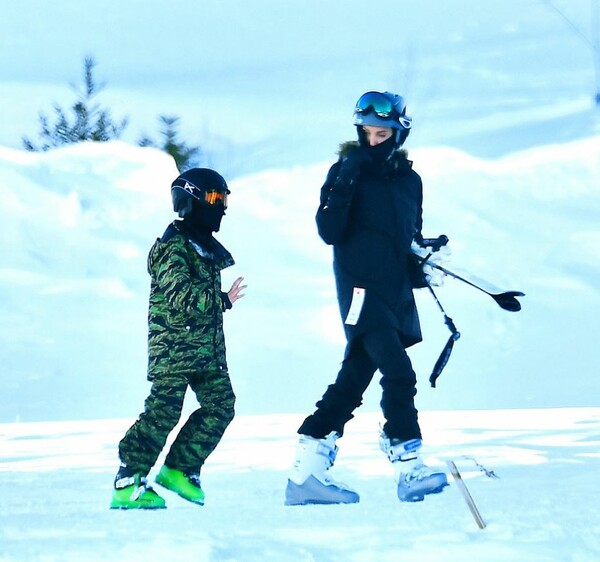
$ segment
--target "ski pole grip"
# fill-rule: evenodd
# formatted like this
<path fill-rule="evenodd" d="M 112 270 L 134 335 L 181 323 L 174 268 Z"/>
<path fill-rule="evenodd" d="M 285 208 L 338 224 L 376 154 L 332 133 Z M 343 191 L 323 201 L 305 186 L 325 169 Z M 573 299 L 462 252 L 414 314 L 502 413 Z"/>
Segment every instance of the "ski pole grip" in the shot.
<path fill-rule="evenodd" d="M 427 238 L 423 239 L 423 247 L 430 247 L 434 253 L 438 251 L 449 242 L 449 238 L 445 235 L 441 235 L 436 238 Z"/>

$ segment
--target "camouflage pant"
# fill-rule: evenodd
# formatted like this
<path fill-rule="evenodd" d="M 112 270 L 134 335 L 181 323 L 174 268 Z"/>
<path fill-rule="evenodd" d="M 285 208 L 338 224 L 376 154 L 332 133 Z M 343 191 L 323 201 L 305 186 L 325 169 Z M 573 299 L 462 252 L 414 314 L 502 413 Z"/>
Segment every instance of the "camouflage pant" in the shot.
<path fill-rule="evenodd" d="M 143 412 L 119 443 L 119 457 L 126 465 L 147 474 L 155 463 L 165 444 L 169 434 L 179 421 L 188 384 L 195 394 L 201 407 L 192 413 L 177 435 L 165 460 L 167 466 L 186 472 L 199 470 L 219 442 L 225 430 L 233 418 L 235 398 L 227 371 L 173 375 L 164 375 L 154 380 Z"/>

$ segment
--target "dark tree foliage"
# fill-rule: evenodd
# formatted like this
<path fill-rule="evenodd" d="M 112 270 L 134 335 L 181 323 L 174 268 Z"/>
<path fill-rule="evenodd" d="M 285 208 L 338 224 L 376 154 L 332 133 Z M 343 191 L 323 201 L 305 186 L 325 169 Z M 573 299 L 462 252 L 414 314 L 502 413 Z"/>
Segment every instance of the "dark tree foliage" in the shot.
<path fill-rule="evenodd" d="M 40 124 L 39 143 L 35 144 L 27 137 L 21 138 L 25 149 L 31 151 L 46 151 L 52 148 L 84 141 L 96 141 L 103 142 L 118 139 L 129 122 L 126 117 L 118 123 L 114 122 L 108 109 L 103 108 L 94 101 L 97 95 L 104 88 L 104 84 L 98 84 L 94 77 L 95 59 L 87 56 L 84 61 L 83 78 L 83 84 L 79 88 L 73 87 L 78 97 L 70 109 L 70 116 L 58 105 L 54 104 L 54 122 L 50 123 L 50 118 L 40 111 L 39 120 Z"/>
<path fill-rule="evenodd" d="M 155 141 L 147 136 L 142 137 L 138 143 L 141 146 L 148 146 L 158 148 L 169 154 L 174 158 L 177 168 L 181 172 L 198 165 L 201 154 L 201 147 L 193 146 L 189 146 L 183 141 L 179 140 L 179 117 L 175 116 L 160 115 L 159 120 L 161 127 L 160 131 L 161 137 L 160 141 Z"/>

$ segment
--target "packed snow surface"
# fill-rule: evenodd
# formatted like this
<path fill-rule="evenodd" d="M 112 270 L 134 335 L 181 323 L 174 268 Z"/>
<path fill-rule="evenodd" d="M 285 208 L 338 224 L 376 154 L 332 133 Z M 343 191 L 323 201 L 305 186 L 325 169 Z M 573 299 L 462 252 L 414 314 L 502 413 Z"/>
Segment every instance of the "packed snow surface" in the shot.
<path fill-rule="evenodd" d="M 235 419 L 203 470 L 203 486 L 207 497 L 205 507 L 196 506 L 156 486 L 166 500 L 168 509 L 152 512 L 110 511 L 109 506 L 112 482 L 117 467 L 116 444 L 132 420 L 0 424 L 0 491 L 3 506 L 0 512 L 0 561 L 65 562 L 124 560 L 132 562 L 186 561 L 237 562 L 394 562 L 398 560 L 505 562 L 592 562 L 600 558 L 600 492 L 594 482 L 600 470 L 600 409 L 596 408 L 431 412 L 421 415 L 426 441 L 423 454 L 427 462 L 446 470 L 446 460 L 454 460 L 487 527 L 479 529 L 453 479 L 443 493 L 414 504 L 401 504 L 396 497 L 391 464 L 377 446 L 379 414 L 361 413 L 347 425 L 333 474 L 356 489 L 361 496 L 360 504 L 323 506 L 283 506 L 285 483 L 295 450 L 295 430 L 301 419 L 298 415 L 241 416 Z"/>

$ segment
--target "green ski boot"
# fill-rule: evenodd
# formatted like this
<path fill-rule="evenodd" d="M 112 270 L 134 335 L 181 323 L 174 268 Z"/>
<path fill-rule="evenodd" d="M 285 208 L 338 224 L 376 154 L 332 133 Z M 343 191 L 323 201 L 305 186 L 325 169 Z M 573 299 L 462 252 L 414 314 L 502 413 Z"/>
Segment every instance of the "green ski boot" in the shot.
<path fill-rule="evenodd" d="M 165 500 L 156 493 L 147 483 L 147 479 L 139 474 L 133 476 L 122 478 L 116 480 L 110 505 L 110 509 L 161 509 L 166 508 Z"/>
<path fill-rule="evenodd" d="M 182 471 L 170 468 L 163 465 L 156 478 L 157 483 L 167 489 L 174 492 L 184 499 L 199 505 L 204 505 L 205 494 L 201 488 L 199 473 L 193 474 L 187 474 Z"/>

